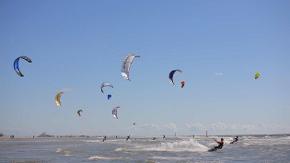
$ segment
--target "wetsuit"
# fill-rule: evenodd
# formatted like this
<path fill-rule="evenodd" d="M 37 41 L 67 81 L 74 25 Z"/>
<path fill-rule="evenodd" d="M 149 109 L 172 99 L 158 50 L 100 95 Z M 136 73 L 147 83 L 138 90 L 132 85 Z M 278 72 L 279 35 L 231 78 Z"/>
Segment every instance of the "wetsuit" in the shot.
<path fill-rule="evenodd" d="M 229 144 L 232 144 L 238 141 L 238 137 L 233 138 L 235 139 Z"/>
<path fill-rule="evenodd" d="M 130 136 L 127 136 L 126 140 L 127 142 L 130 138 Z"/>
<path fill-rule="evenodd" d="M 224 142 L 217 142 L 218 144 L 219 145 L 214 148 L 218 149 L 222 149 L 222 148 L 224 144 Z"/>
<path fill-rule="evenodd" d="M 216 146 L 213 148 L 207 151 L 210 151 L 208 152 L 219 150 L 217 149 L 222 149 L 222 148 L 224 144 L 224 142 L 222 141 L 218 142 L 220 141 L 216 141 L 218 144 L 218 146 Z"/>

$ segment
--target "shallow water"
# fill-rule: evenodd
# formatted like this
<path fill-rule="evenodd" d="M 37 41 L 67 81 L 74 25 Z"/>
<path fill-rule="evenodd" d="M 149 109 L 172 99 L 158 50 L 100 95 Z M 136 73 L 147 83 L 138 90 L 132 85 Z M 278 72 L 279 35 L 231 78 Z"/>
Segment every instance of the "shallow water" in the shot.
<path fill-rule="evenodd" d="M 225 137 L 226 144 L 223 149 L 216 152 L 206 152 L 209 148 L 215 145 L 212 137 L 208 138 L 204 137 L 198 137 L 194 138 L 188 137 L 169 138 L 165 140 L 159 137 L 156 141 L 149 138 L 138 138 L 129 140 L 108 138 L 104 143 L 101 138 L 47 138 L 13 140 L 4 140 L 0 141 L 0 162 L 26 161 L 43 162 L 119 162 L 146 162 L 150 163 L 177 162 L 222 163 L 235 162 L 257 162 L 263 163 L 290 162 L 290 136 L 242 136 L 237 144 L 228 144 L 233 139 L 230 137 Z"/>

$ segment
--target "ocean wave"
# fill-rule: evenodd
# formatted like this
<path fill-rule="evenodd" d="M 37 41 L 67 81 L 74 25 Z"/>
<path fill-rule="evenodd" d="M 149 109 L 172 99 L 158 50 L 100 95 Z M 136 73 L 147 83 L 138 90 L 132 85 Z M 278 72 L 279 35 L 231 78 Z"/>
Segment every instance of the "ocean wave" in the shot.
<path fill-rule="evenodd" d="M 72 156 L 71 153 L 71 151 L 66 149 L 58 148 L 57 147 L 56 153 L 59 153 L 64 155 L 65 156 Z"/>
<path fill-rule="evenodd" d="M 284 136 L 279 139 L 281 139 L 290 140 L 290 136 Z"/>
<path fill-rule="evenodd" d="M 167 156 L 169 157 L 161 156 L 154 156 L 150 159 L 159 160 L 172 160 L 176 161 L 189 160 L 192 158 L 190 157 L 181 157 Z"/>
<path fill-rule="evenodd" d="M 119 157 L 108 157 L 95 155 L 93 156 L 91 156 L 87 159 L 92 160 L 119 160 L 123 158 Z"/>
<path fill-rule="evenodd" d="M 102 141 L 100 140 L 83 140 L 83 142 L 90 143 L 97 143 Z"/>
<path fill-rule="evenodd" d="M 242 140 L 240 141 L 242 141 L 244 146 L 255 145 L 275 145 L 290 144 L 290 139 L 287 135 L 286 137 L 274 138 L 276 137 L 263 137 L 254 139 L 250 139 L 246 138 Z"/>
<path fill-rule="evenodd" d="M 116 148 L 115 151 L 159 151 L 178 152 L 203 152 L 208 151 L 209 148 L 204 145 L 201 144 L 196 141 L 192 140 L 185 140 L 187 141 L 172 142 L 162 143 L 159 145 L 150 145 L 136 146 L 133 148 Z"/>

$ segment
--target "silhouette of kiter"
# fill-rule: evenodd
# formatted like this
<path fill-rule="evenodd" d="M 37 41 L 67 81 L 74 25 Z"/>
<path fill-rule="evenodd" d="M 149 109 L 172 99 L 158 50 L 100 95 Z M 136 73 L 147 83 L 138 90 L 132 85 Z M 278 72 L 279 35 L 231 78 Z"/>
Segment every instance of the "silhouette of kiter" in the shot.
<path fill-rule="evenodd" d="M 234 143 L 238 142 L 238 137 L 237 135 L 231 143 L 230 141 L 230 144 L 234 144 Z"/>
<path fill-rule="evenodd" d="M 104 136 L 102 141 L 104 141 L 102 142 L 106 141 L 107 137 L 105 136 Z"/>
<path fill-rule="evenodd" d="M 224 144 L 224 140 L 225 139 L 221 138 L 221 141 L 219 141 L 215 140 L 216 143 L 218 143 L 218 145 L 214 147 L 213 148 L 208 150 L 210 152 L 215 151 L 219 149 L 222 149 Z"/>
<path fill-rule="evenodd" d="M 128 135 L 126 139 L 127 142 L 130 138 L 130 135 Z"/>

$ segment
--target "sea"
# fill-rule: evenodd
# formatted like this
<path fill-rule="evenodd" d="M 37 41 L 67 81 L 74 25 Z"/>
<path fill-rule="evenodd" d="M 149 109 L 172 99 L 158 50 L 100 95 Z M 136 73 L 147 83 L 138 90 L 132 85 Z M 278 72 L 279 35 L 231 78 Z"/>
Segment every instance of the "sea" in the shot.
<path fill-rule="evenodd" d="M 106 141 L 102 141 L 103 137 L 69 137 L 47 138 L 42 138 L 8 139 L 0 140 L 0 162 L 25 163 L 44 163 L 48 162 L 65 163 L 83 163 L 87 162 L 114 163 L 173 163 L 177 162 L 184 163 L 230 163 L 234 162 L 241 163 L 290 163 L 290 135 L 263 135 L 249 136 L 245 135 L 239 137 L 239 141 L 234 144 L 230 144 L 234 136 L 212 136 L 207 137 L 203 136 L 187 136 L 169 137 L 165 139 L 158 137 L 154 140 L 150 137 L 132 137 L 128 141 L 123 137 L 108 137 Z M 213 152 L 208 152 L 208 150 L 216 145 L 214 139 L 219 139 L 222 137 L 226 140 L 223 149 Z"/>

